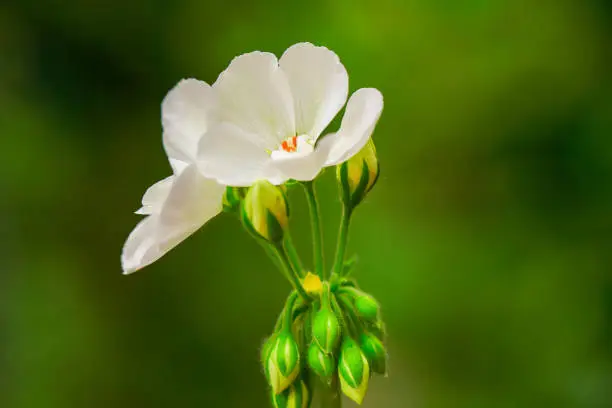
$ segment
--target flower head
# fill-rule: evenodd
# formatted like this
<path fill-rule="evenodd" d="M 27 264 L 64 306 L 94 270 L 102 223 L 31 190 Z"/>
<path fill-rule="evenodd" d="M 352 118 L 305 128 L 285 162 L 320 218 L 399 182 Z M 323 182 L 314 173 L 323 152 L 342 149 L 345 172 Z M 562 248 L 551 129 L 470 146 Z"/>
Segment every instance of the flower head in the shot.
<path fill-rule="evenodd" d="M 236 57 L 212 86 L 217 104 L 218 122 L 209 129 L 206 136 L 200 139 L 198 157 L 202 173 L 227 185 L 248 186 L 263 178 L 274 184 L 281 184 L 290 179 L 303 181 L 312 180 L 324 167 L 338 164 L 353 156 L 366 144 L 382 111 L 383 101 L 379 91 L 372 88 L 364 88 L 357 91 L 349 99 L 339 132 L 321 138 L 320 135 L 344 105 L 348 95 L 348 75 L 336 54 L 324 47 L 317 47 L 308 43 L 299 43 L 288 48 L 279 60 L 271 53 L 253 52 Z"/>

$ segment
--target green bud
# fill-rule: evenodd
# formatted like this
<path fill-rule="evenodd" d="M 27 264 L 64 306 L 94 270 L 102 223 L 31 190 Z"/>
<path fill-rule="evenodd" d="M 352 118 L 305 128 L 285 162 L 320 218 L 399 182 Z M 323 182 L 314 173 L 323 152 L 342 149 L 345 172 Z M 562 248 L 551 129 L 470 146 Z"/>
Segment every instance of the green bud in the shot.
<path fill-rule="evenodd" d="M 288 388 L 298 375 L 300 371 L 300 354 L 298 345 L 290 331 L 284 331 L 279 333 L 269 351 L 265 366 L 266 375 L 274 393 L 277 394 Z"/>
<path fill-rule="evenodd" d="M 328 382 L 331 378 L 335 370 L 335 362 L 332 354 L 327 354 L 318 346 L 316 342 L 312 342 L 309 347 L 307 356 L 308 360 L 308 364 L 312 371 L 317 375 Z"/>
<path fill-rule="evenodd" d="M 341 291 L 344 294 L 348 294 L 352 299 L 356 311 L 360 317 L 369 322 L 378 322 L 380 315 L 380 306 L 374 297 L 357 289 L 348 287 L 343 287 Z"/>
<path fill-rule="evenodd" d="M 312 328 L 312 335 L 315 341 L 322 350 L 327 354 L 331 354 L 337 345 L 340 338 L 341 329 L 338 319 L 331 309 L 324 306 L 314 316 Z"/>
<path fill-rule="evenodd" d="M 306 383 L 300 379 L 291 384 L 286 390 L 278 394 L 272 394 L 272 401 L 274 408 L 308 408 L 310 404 L 311 393 Z"/>
<path fill-rule="evenodd" d="M 260 355 L 260 359 L 263 365 L 265 366 L 274 345 L 275 345 L 278 336 L 279 335 L 275 333 L 275 334 L 266 339 L 265 340 L 261 348 Z"/>
<path fill-rule="evenodd" d="M 366 332 L 361 334 L 360 339 L 360 345 L 362 353 L 364 354 L 368 361 L 372 372 L 385 375 L 387 370 L 387 354 L 384 346 L 377 336 L 371 333 Z"/>
<path fill-rule="evenodd" d="M 260 237 L 270 242 L 277 243 L 282 240 L 284 232 L 288 225 L 288 217 L 289 211 L 286 197 L 283 189 L 273 185 L 267 181 L 263 180 L 255 183 L 249 190 L 244 200 L 242 211 L 242 219 L 247 229 L 256 236 Z"/>
<path fill-rule="evenodd" d="M 374 186 L 379 176 L 379 165 L 374 144 L 371 138 L 364 147 L 353 157 L 337 166 L 337 178 L 342 188 L 343 194 L 343 202 L 351 208 L 356 207 L 365 197 Z"/>
<path fill-rule="evenodd" d="M 338 373 L 342 391 L 350 398 L 358 404 L 361 404 L 367 391 L 370 371 L 368 361 L 355 341 L 348 336 L 344 338 L 341 348 L 338 369 Z"/>
<path fill-rule="evenodd" d="M 222 200 L 223 208 L 224 212 L 234 212 L 239 210 L 241 201 L 245 198 L 246 189 L 241 187 L 235 187 L 227 186 Z"/>

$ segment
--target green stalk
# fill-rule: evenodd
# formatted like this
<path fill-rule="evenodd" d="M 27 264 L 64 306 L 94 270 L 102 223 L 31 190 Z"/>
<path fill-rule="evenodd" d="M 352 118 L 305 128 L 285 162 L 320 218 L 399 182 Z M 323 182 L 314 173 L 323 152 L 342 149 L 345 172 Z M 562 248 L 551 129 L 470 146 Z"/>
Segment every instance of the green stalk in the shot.
<path fill-rule="evenodd" d="M 326 384 L 320 381 L 318 389 L 320 397 L 320 408 L 342 408 L 342 400 L 340 390 L 339 382 L 337 373 L 333 375 L 331 384 Z"/>
<path fill-rule="evenodd" d="M 350 222 L 352 211 L 347 205 L 343 205 L 343 209 L 342 213 L 337 245 L 334 264 L 333 273 L 336 276 L 340 276 L 342 273 L 344 263 L 346 247 L 348 240 L 348 234 Z"/>
<path fill-rule="evenodd" d="M 310 212 L 312 234 L 314 263 L 315 267 L 315 272 L 321 279 L 325 279 L 324 272 L 323 234 L 322 234 L 320 212 L 315 189 L 313 181 L 301 183 L 303 184 L 305 190 Z"/>
<path fill-rule="evenodd" d="M 299 255 L 294 245 L 291 237 L 288 232 L 285 235 L 284 246 L 287 252 L 290 263 L 294 271 L 296 271 L 302 279 L 305 275 L 305 271 Z"/>
<path fill-rule="evenodd" d="M 273 250 L 284 274 L 292 284 L 301 297 L 307 302 L 309 302 L 310 298 L 306 292 L 302 285 L 299 277 L 297 273 L 292 268 L 285 249 L 282 244 L 275 244 L 271 246 Z"/>

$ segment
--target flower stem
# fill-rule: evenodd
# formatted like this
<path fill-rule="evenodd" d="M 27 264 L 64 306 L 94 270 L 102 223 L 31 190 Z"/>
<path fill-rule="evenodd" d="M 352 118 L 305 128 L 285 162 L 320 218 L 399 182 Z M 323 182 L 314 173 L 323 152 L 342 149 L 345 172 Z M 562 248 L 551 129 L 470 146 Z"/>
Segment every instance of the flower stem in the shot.
<path fill-rule="evenodd" d="M 346 245 L 347 245 L 349 228 L 352 211 L 347 205 L 343 205 L 343 209 L 341 218 L 341 222 L 338 237 L 337 247 L 335 257 L 333 272 L 334 275 L 339 276 L 341 275 L 344 264 Z"/>
<path fill-rule="evenodd" d="M 287 252 L 290 263 L 293 270 L 297 272 L 300 277 L 304 277 L 304 268 L 299 255 L 294 245 L 291 237 L 287 231 L 284 242 L 284 246 Z"/>
<path fill-rule="evenodd" d="M 339 383 L 338 379 L 337 374 L 333 375 L 331 384 L 326 384 L 322 382 L 319 382 L 320 408 L 342 408 L 342 400 L 339 387 Z"/>
<path fill-rule="evenodd" d="M 291 268 L 291 265 L 286 252 L 282 244 L 276 244 L 271 246 L 271 247 L 279 262 L 281 269 L 284 274 L 292 284 L 302 298 L 303 298 L 307 303 L 310 299 L 308 295 L 302 285 L 299 277 L 296 271 Z"/>
<path fill-rule="evenodd" d="M 320 212 L 315 189 L 313 181 L 301 183 L 304 187 L 309 207 L 311 222 L 313 245 L 313 251 L 315 270 L 316 275 L 323 279 L 325 278 L 324 271 L 323 235 L 322 234 Z"/>

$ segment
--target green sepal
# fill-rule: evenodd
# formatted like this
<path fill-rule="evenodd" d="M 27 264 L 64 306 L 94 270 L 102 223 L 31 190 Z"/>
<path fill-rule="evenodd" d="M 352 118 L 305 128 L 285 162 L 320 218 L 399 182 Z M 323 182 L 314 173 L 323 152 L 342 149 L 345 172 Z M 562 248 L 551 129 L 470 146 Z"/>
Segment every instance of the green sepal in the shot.
<path fill-rule="evenodd" d="M 282 242 L 284 234 L 284 230 L 280 223 L 271 211 L 267 210 L 267 215 L 266 213 L 267 218 L 268 228 L 268 238 L 263 237 L 273 243 L 278 243 Z"/>
<path fill-rule="evenodd" d="M 307 360 L 309 366 L 313 373 L 320 377 L 324 382 L 330 383 L 336 368 L 335 364 L 335 360 L 332 354 L 325 353 L 315 342 L 312 342 L 308 348 Z"/>
<path fill-rule="evenodd" d="M 348 179 L 348 165 L 346 161 L 336 166 L 336 171 L 337 179 L 340 185 L 341 200 L 345 206 L 350 209 L 353 207 L 352 204 L 350 187 Z"/>
<path fill-rule="evenodd" d="M 351 205 L 354 209 L 365 197 L 368 191 L 367 190 L 370 177 L 367 164 L 365 160 L 363 160 L 363 168 L 359 183 L 356 189 L 351 195 Z"/>
<path fill-rule="evenodd" d="M 365 159 L 362 164 L 363 168 L 357 187 L 352 192 L 348 178 L 348 171 L 349 162 L 346 161 L 337 166 L 337 178 L 339 179 L 342 192 L 341 198 L 346 207 L 352 210 L 364 199 L 368 191 L 367 191 L 369 179 L 369 173 Z"/>
<path fill-rule="evenodd" d="M 375 335 L 372 333 L 366 332 L 361 334 L 360 339 L 360 347 L 363 354 L 364 354 L 368 361 L 372 372 L 384 375 L 387 375 L 387 364 L 388 356 L 382 341 Z"/>

